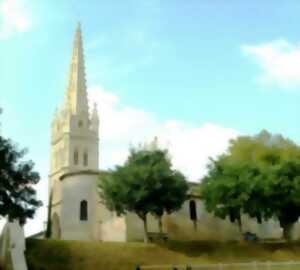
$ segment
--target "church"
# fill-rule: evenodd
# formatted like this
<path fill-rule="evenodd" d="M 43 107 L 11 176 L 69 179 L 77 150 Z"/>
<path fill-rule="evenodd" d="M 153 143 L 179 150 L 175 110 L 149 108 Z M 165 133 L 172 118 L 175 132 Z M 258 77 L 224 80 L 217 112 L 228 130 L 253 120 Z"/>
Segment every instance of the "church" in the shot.
<path fill-rule="evenodd" d="M 82 36 L 80 25 L 78 24 L 75 35 L 64 101 L 61 107 L 55 112 L 51 127 L 51 134 L 49 188 L 49 217 L 51 225 L 51 237 L 57 239 L 78 240 L 115 241 L 123 242 L 143 240 L 143 223 L 133 212 L 122 216 L 118 216 L 106 208 L 98 194 L 98 181 L 105 172 L 99 170 L 99 141 L 102 137 L 99 133 L 99 117 L 96 105 L 90 109 L 88 103 Z M 203 239 L 220 240 L 233 240 L 239 238 L 239 230 L 237 225 L 215 217 L 207 212 L 200 196 L 194 191 L 198 184 L 190 183 L 189 199 L 185 202 L 180 210 L 170 215 L 163 216 L 163 231 L 169 239 L 180 240 L 199 240 Z M 243 224 L 244 230 L 253 232 L 262 238 L 279 238 L 282 232 L 279 226 L 275 221 L 271 221 L 259 224 L 247 217 L 243 217 Z M 149 214 L 148 221 L 148 231 L 154 234 L 159 232 L 158 220 Z M 100 163 L 106 157 L 101 155 Z"/>

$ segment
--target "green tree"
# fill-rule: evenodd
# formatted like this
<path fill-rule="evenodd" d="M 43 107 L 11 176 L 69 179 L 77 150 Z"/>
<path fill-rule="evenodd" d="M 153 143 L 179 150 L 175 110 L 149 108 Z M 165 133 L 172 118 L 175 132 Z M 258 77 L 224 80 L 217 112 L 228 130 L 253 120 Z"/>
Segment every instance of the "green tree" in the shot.
<path fill-rule="evenodd" d="M 241 136 L 231 142 L 227 153 L 221 156 L 216 160 L 212 160 L 209 166 L 208 174 L 203 180 L 203 184 L 201 190 L 206 206 L 209 211 L 222 218 L 229 216 L 231 221 L 239 221 L 241 214 L 245 213 L 256 219 L 259 223 L 264 219 L 277 218 L 283 230 L 283 236 L 288 240 L 290 239 L 292 226 L 296 220 L 300 217 L 299 182 L 299 176 L 300 148 L 290 140 L 285 138 L 280 135 L 273 135 L 265 131 L 263 131 L 255 136 Z"/>
<path fill-rule="evenodd" d="M 291 235 L 294 223 L 297 222 L 300 216 L 300 159 L 291 159 L 289 160 L 285 160 L 273 166 L 268 174 L 266 179 L 267 183 L 265 191 L 265 196 L 267 203 L 267 208 L 274 216 L 278 218 L 280 225 L 283 229 L 283 235 L 285 239 L 290 240 L 292 236 Z"/>
<path fill-rule="evenodd" d="M 209 212 L 213 212 L 215 216 L 225 219 L 227 216 L 231 222 L 237 222 L 242 237 L 242 228 L 241 215 L 244 211 L 244 207 L 249 199 L 254 185 L 250 185 L 248 184 L 258 176 L 258 168 L 252 167 L 245 163 L 231 161 L 224 157 L 217 160 L 212 160 L 209 168 L 208 175 L 202 180 L 201 191 L 201 195 Z"/>
<path fill-rule="evenodd" d="M 136 213 L 138 217 L 142 219 L 144 226 L 144 241 L 148 243 L 147 214 L 151 213 L 157 215 L 161 230 L 161 218 L 164 212 L 170 213 L 178 209 L 182 204 L 186 198 L 186 194 L 188 186 L 183 175 L 177 171 L 171 168 L 171 163 L 165 150 L 161 150 L 155 147 L 144 147 L 137 149 L 131 148 L 129 157 L 123 166 L 118 166 L 108 174 L 100 179 L 99 184 L 99 189 L 100 195 L 107 207 L 111 210 L 116 211 L 119 216 L 128 212 L 132 212 Z"/>
<path fill-rule="evenodd" d="M 21 224 L 25 224 L 27 218 L 32 218 L 37 208 L 41 206 L 41 201 L 36 199 L 36 192 L 33 186 L 38 183 L 40 178 L 38 173 L 33 170 L 34 164 L 32 161 L 24 161 L 24 155 L 26 154 L 26 150 L 19 150 L 11 141 L 0 136 L 0 215 L 3 217 L 7 216 L 9 221 L 16 219 L 18 219 Z"/>
<path fill-rule="evenodd" d="M 169 174 L 164 176 L 162 175 L 160 187 L 157 191 L 156 207 L 150 212 L 158 218 L 159 230 L 162 234 L 162 217 L 164 213 L 170 214 L 175 211 L 179 210 L 184 202 L 187 198 L 188 184 L 183 174 L 176 170 L 172 171 L 170 166 L 169 169 Z"/>

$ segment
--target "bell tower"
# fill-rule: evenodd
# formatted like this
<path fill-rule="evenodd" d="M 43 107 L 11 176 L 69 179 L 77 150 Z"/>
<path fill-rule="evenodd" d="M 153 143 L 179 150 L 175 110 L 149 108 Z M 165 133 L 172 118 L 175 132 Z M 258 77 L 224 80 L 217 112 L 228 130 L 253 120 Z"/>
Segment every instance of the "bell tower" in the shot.
<path fill-rule="evenodd" d="M 96 105 L 90 114 L 89 112 L 85 74 L 85 70 L 81 29 L 80 24 L 78 24 L 76 31 L 67 84 L 63 106 L 55 112 L 52 124 L 51 149 L 51 160 L 50 187 L 54 185 L 55 179 L 59 176 L 67 172 L 71 172 L 84 169 L 98 170 L 98 138 L 99 120 Z"/>
<path fill-rule="evenodd" d="M 67 175 L 83 175 L 79 181 L 87 181 L 84 175 L 90 172 L 97 172 L 99 168 L 99 145 L 98 141 L 99 119 L 96 104 L 90 112 L 88 104 L 83 47 L 82 40 L 81 26 L 78 24 L 75 35 L 67 83 L 63 105 L 55 112 L 52 123 L 51 132 L 51 148 L 49 184 L 49 201 L 51 201 L 51 214 L 56 213 L 56 223 L 60 224 L 62 207 L 72 198 L 67 198 L 63 193 L 62 176 L 65 180 Z M 55 229 L 55 237 L 60 237 L 61 231 L 61 227 Z M 84 199 L 88 202 L 88 198 Z"/>

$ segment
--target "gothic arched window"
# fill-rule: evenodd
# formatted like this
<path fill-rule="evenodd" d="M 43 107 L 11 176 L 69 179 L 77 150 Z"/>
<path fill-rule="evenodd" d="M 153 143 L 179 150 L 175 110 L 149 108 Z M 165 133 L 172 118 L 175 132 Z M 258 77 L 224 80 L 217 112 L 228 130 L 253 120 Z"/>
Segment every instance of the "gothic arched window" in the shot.
<path fill-rule="evenodd" d="M 83 164 L 84 166 L 88 166 L 88 153 L 86 150 L 84 153 L 83 160 Z"/>
<path fill-rule="evenodd" d="M 86 200 L 82 200 L 80 203 L 80 219 L 81 221 L 85 221 L 88 220 L 88 204 Z"/>
<path fill-rule="evenodd" d="M 61 151 L 62 150 L 58 149 L 55 154 L 55 167 L 57 171 L 61 166 L 61 160 L 60 153 Z"/>
<path fill-rule="evenodd" d="M 74 165 L 78 165 L 79 157 L 78 149 L 75 149 L 74 154 Z"/>
<path fill-rule="evenodd" d="M 56 160 L 57 164 L 57 168 L 59 168 L 61 163 L 60 149 L 59 151 L 58 149 L 57 154 Z"/>
<path fill-rule="evenodd" d="M 64 154 L 65 152 L 63 148 L 61 149 L 60 150 L 60 166 L 64 166 L 65 159 L 64 158 Z"/>
<path fill-rule="evenodd" d="M 190 214 L 190 219 L 194 221 L 198 220 L 197 219 L 197 216 L 196 203 L 194 200 L 192 200 L 189 202 Z"/>
<path fill-rule="evenodd" d="M 53 168 L 56 170 L 58 166 L 57 157 L 58 157 L 57 152 L 56 150 L 53 155 Z"/>

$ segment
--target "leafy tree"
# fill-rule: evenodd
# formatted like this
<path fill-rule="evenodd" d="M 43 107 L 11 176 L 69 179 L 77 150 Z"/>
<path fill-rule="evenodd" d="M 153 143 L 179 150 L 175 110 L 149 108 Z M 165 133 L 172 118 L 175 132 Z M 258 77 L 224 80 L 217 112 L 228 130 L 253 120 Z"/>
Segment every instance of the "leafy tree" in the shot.
<path fill-rule="evenodd" d="M 258 170 L 254 167 L 249 166 L 245 163 L 233 162 L 225 158 L 221 158 L 218 160 L 212 160 L 209 169 L 208 175 L 203 179 L 201 187 L 201 195 L 204 200 L 207 210 L 214 213 L 218 217 L 225 219 L 227 216 L 231 222 L 235 222 L 238 224 L 241 235 L 242 233 L 242 228 L 241 215 L 247 202 L 248 202 L 254 186 L 248 184 L 258 176 Z"/>
<path fill-rule="evenodd" d="M 32 218 L 37 208 L 41 206 L 41 201 L 36 199 L 36 192 L 32 185 L 37 184 L 40 178 L 37 172 L 33 171 L 34 163 L 31 161 L 24 161 L 23 158 L 26 153 L 26 150 L 18 150 L 16 146 L 11 141 L 0 136 L 0 215 L 3 217 L 7 216 L 9 221 L 16 219 L 18 219 L 21 224 L 25 224 L 27 218 Z"/>
<path fill-rule="evenodd" d="M 285 138 L 280 135 L 273 135 L 265 131 L 263 131 L 255 136 L 241 136 L 231 142 L 227 153 L 221 156 L 216 160 L 212 160 L 209 169 L 208 175 L 204 178 L 201 190 L 206 206 L 209 211 L 222 218 L 229 216 L 231 221 L 240 221 L 240 214 L 244 213 L 256 218 L 259 223 L 264 219 L 274 218 L 278 219 L 283 230 L 283 235 L 287 240 L 290 239 L 292 225 L 297 221 L 300 216 L 300 202 L 299 198 L 300 192 L 299 183 L 300 170 L 299 166 L 300 162 L 300 148 L 290 140 Z"/>
<path fill-rule="evenodd" d="M 279 219 L 280 225 L 283 229 L 283 235 L 285 239 L 290 240 L 293 227 L 294 223 L 297 222 L 300 216 L 300 159 L 291 159 L 289 160 L 285 160 L 273 166 L 267 176 L 267 183 L 265 191 L 265 195 L 267 203 L 267 206 L 271 212 Z"/>
<path fill-rule="evenodd" d="M 167 151 L 151 147 L 144 147 L 139 149 L 131 148 L 129 157 L 123 166 L 117 166 L 115 170 L 111 171 L 108 175 L 104 176 L 99 182 L 99 191 L 102 198 L 108 209 L 116 211 L 120 215 L 130 212 L 134 212 L 142 219 L 144 226 L 144 241 L 148 243 L 147 214 L 152 213 L 158 217 L 161 231 L 161 218 L 164 212 L 170 213 L 178 209 L 182 204 L 186 198 L 186 194 L 188 186 L 183 175 L 179 172 L 171 168 L 171 163 L 167 155 Z"/>
<path fill-rule="evenodd" d="M 183 174 L 178 171 L 173 171 L 169 170 L 169 175 L 165 175 L 165 176 L 161 178 L 161 183 L 160 187 L 157 191 L 156 207 L 150 212 L 158 218 L 159 228 L 160 233 L 162 233 L 162 217 L 165 212 L 169 214 L 180 209 L 182 205 L 187 198 L 188 185 Z"/>

